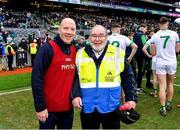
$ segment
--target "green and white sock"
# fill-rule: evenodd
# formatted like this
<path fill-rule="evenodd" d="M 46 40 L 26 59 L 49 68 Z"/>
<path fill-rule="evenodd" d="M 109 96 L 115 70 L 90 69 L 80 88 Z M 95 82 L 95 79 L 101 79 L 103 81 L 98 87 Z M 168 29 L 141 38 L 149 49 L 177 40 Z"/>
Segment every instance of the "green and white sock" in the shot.
<path fill-rule="evenodd" d="M 166 106 L 161 106 L 161 110 L 166 111 Z"/>
<path fill-rule="evenodd" d="M 166 106 L 169 106 L 173 103 L 171 101 L 167 101 L 166 104 Z"/>

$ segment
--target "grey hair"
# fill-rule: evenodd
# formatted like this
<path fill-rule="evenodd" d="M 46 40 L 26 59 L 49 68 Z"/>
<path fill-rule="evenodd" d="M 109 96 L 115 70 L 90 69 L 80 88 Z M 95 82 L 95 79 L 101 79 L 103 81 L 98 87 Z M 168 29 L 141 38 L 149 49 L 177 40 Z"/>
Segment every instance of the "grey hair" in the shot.
<path fill-rule="evenodd" d="M 104 26 L 100 25 L 95 25 L 90 31 L 90 35 L 94 29 L 97 28 L 102 28 L 103 29 L 105 34 L 107 34 L 107 30 Z"/>

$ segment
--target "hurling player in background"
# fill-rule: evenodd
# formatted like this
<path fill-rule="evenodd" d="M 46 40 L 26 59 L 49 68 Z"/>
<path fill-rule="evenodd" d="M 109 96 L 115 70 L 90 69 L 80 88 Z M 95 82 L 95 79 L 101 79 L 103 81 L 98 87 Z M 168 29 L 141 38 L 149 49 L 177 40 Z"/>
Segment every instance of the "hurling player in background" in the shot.
<path fill-rule="evenodd" d="M 179 47 L 179 52 L 176 53 L 178 61 L 178 64 L 180 64 L 180 49 Z M 174 22 L 179 25 L 179 31 L 180 29 L 180 18 L 176 18 Z M 180 108 L 180 104 L 177 104 L 177 108 Z M 180 36 L 180 31 L 179 34 Z M 180 94 L 180 91 L 179 92 Z"/>
<path fill-rule="evenodd" d="M 167 17 L 161 17 L 159 21 L 159 26 L 160 30 L 153 35 L 149 42 L 152 44 L 152 53 L 154 49 L 154 53 L 151 54 L 157 56 L 156 61 L 156 73 L 158 77 L 159 83 L 159 95 L 161 108 L 160 109 L 160 113 L 162 116 L 166 116 L 167 115 L 167 111 L 171 111 L 172 109 L 172 101 L 174 93 L 174 85 L 173 87 L 174 82 L 174 78 L 176 73 L 177 65 L 176 53 L 180 52 L 179 51 L 179 38 L 178 34 L 174 31 L 168 29 L 169 23 L 169 21 Z"/>

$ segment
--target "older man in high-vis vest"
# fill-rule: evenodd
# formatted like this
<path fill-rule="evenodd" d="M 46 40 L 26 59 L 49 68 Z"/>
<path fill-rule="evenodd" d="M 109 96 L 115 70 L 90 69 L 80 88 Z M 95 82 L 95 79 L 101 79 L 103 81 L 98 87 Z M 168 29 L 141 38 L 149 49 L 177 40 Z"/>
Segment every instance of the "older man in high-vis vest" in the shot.
<path fill-rule="evenodd" d="M 72 96 L 73 100 L 72 101 L 74 106 L 81 109 L 81 123 L 83 129 L 99 129 L 101 123 L 104 130 L 105 129 L 120 129 L 120 122 L 117 114 L 117 110 L 120 106 L 120 101 L 122 86 L 125 93 L 125 101 L 129 104 L 131 108 L 135 108 L 136 104 L 136 94 L 135 90 L 136 86 L 135 79 L 132 71 L 127 61 L 124 61 L 124 51 L 119 48 L 114 47 L 113 45 L 107 44 L 107 33 L 106 28 L 100 25 L 97 25 L 91 30 L 89 40 L 91 42 L 90 46 L 86 46 L 86 47 L 79 50 L 76 56 L 76 61 L 77 71 L 76 76 L 73 87 Z"/>

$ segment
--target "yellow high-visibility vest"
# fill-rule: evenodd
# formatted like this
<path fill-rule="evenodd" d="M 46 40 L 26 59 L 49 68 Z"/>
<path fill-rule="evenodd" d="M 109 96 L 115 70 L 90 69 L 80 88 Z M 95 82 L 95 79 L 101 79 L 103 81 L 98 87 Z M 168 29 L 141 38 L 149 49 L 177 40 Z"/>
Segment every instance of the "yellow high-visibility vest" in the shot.
<path fill-rule="evenodd" d="M 36 54 L 37 52 L 37 43 L 30 43 L 30 54 Z"/>
<path fill-rule="evenodd" d="M 9 46 L 11 48 L 11 52 L 14 56 L 15 55 L 15 51 L 14 50 L 11 46 L 12 45 L 7 45 L 6 48 L 6 54 L 9 55 L 10 55 L 8 51 Z"/>
<path fill-rule="evenodd" d="M 120 74 L 124 69 L 124 60 L 125 52 L 121 49 L 113 46 L 109 44 L 107 50 L 107 51 L 101 63 L 99 70 L 99 87 L 109 86 L 111 83 L 113 87 L 114 86 L 121 83 Z M 80 49 L 82 50 L 78 51 L 76 60 L 78 64 L 77 68 L 78 68 L 80 75 L 79 74 L 80 78 L 81 87 L 85 86 L 89 84 L 95 84 L 92 86 L 96 86 L 96 76 L 97 72 L 96 71 L 96 67 L 94 62 L 92 58 L 90 58 L 86 52 L 85 53 L 84 49 Z"/>

